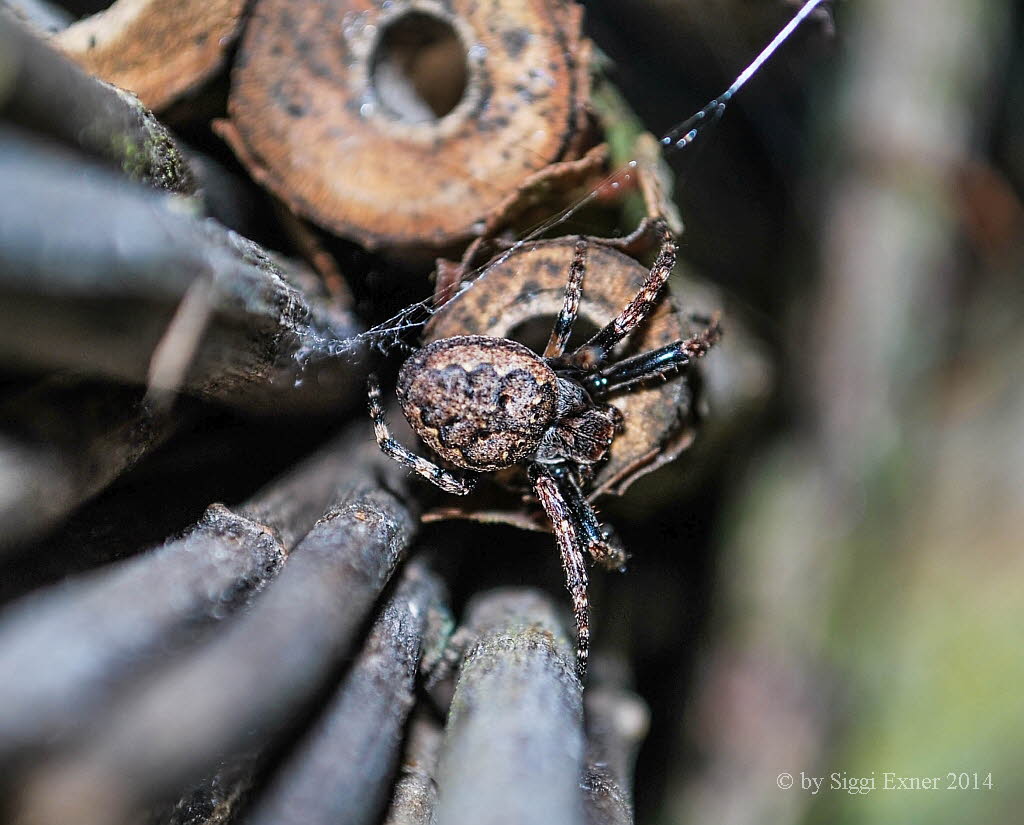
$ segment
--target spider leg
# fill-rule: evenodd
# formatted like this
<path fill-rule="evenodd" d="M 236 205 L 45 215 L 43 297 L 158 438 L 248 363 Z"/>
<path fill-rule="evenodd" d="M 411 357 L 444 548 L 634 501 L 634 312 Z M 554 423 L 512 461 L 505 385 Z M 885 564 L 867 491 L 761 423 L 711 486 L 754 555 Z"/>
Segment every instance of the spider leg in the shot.
<path fill-rule="evenodd" d="M 570 507 L 581 530 L 581 538 L 588 553 L 597 563 L 610 570 L 623 570 L 627 559 L 625 551 L 611 530 L 601 525 L 593 506 L 588 502 L 581 489 L 577 479 L 566 464 L 548 466 L 550 474 L 554 478 L 563 497 Z"/>
<path fill-rule="evenodd" d="M 660 249 L 654 264 L 640 289 L 627 305 L 616 317 L 573 353 L 574 359 L 592 366 L 599 365 L 605 361 L 613 347 L 642 322 L 656 306 L 662 289 L 675 264 L 677 247 L 666 222 L 659 218 L 655 223 L 655 229 L 660 239 Z"/>
<path fill-rule="evenodd" d="M 580 530 L 574 514 L 559 489 L 557 482 L 542 465 L 534 464 L 530 467 L 530 477 L 536 495 L 552 524 L 560 554 L 567 587 L 573 603 L 573 610 L 577 633 L 577 672 L 581 680 L 585 675 L 589 651 L 590 636 L 589 621 L 589 605 L 587 592 L 588 576 L 579 534 Z"/>
<path fill-rule="evenodd" d="M 581 382 L 594 400 L 603 399 L 613 393 L 626 390 L 657 377 L 661 377 L 705 355 L 720 338 L 722 331 L 717 318 L 712 318 L 705 329 L 696 335 L 615 363 L 585 377 Z"/>
<path fill-rule="evenodd" d="M 444 491 L 459 495 L 469 494 L 475 486 L 475 478 L 461 476 L 437 465 L 405 448 L 392 437 L 387 425 L 381 401 L 380 389 L 375 375 L 368 376 L 368 404 L 370 416 L 373 422 L 375 438 L 382 451 L 389 457 L 431 482 Z"/>
<path fill-rule="evenodd" d="M 571 334 L 577 315 L 582 289 L 582 283 L 586 268 L 587 240 L 581 236 L 576 243 L 573 259 L 570 264 L 568 280 L 565 291 L 563 305 L 554 325 L 548 342 L 543 352 L 543 357 L 557 357 L 563 354 Z"/>

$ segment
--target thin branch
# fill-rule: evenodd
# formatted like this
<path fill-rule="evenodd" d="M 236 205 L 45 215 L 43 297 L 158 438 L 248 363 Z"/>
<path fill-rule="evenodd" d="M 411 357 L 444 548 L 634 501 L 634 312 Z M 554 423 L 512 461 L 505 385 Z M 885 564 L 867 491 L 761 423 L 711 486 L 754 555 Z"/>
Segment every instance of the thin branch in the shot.
<path fill-rule="evenodd" d="M 64 367 L 144 384 L 154 354 L 180 302 L 199 277 L 209 281 L 210 316 L 182 385 L 190 393 L 256 409 L 336 405 L 358 370 L 332 356 L 335 343 L 356 333 L 356 323 L 350 312 L 322 299 L 308 286 L 316 281 L 304 267 L 281 263 L 255 244 L 213 222 L 184 214 L 179 199 L 144 189 L 11 132 L 0 130 L 0 353 L 16 361 L 42 367 Z"/>
<path fill-rule="evenodd" d="M 69 59 L 22 27 L 9 12 L 0 9 L 0 50 L 5 58 L 0 69 L 0 118 L 55 138 L 115 165 L 131 178 L 171 192 L 192 193 L 196 184 L 185 160 L 168 131 L 134 95 L 90 76 Z"/>
<path fill-rule="evenodd" d="M 436 820 L 443 825 L 502 823 L 514 822 L 518 825 L 572 824 L 584 822 L 580 781 L 583 772 L 582 687 L 576 675 L 573 648 L 551 603 L 534 592 L 503 590 L 478 598 L 469 609 L 468 629 L 475 640 L 465 654 L 450 711 L 438 779 L 440 797 Z"/>
<path fill-rule="evenodd" d="M 332 505 L 292 553 L 281 574 L 236 622 L 193 654 L 156 671 L 128 695 L 121 696 L 116 709 L 95 719 L 78 746 L 50 759 L 22 783 L 21 814 L 28 823 L 110 823 L 131 821 L 142 809 L 171 796 L 208 773 L 225 757 L 261 748 L 276 740 L 322 687 L 351 646 L 367 614 L 394 569 L 414 530 L 414 516 L 407 503 L 389 488 L 401 488 L 402 468 L 384 466 L 367 432 L 363 433 L 368 450 L 356 455 L 347 450 L 348 466 Z"/>
<path fill-rule="evenodd" d="M 53 746 L 115 700 L 109 692 L 159 656 L 165 656 L 194 641 L 206 625 L 231 613 L 276 574 L 286 555 L 355 475 L 368 472 L 352 464 L 366 434 L 360 429 L 353 435 L 344 437 L 272 483 L 234 511 L 215 503 L 186 536 L 138 557 L 32 595 L 11 606 L 0 617 L 0 753 L 1 758 Z"/>
<path fill-rule="evenodd" d="M 12 605 L 0 618 L 0 747 L 0 762 L 48 747 L 82 727 L 93 713 L 111 702 L 110 690 L 146 665 L 187 645 L 209 624 L 225 616 L 277 573 L 287 552 L 265 525 L 252 522 L 220 505 L 212 505 L 190 534 L 144 555 L 95 574 L 36 593 Z"/>
<path fill-rule="evenodd" d="M 421 565 L 408 565 L 391 599 L 379 613 L 361 651 L 332 700 L 314 724 L 314 730 L 299 743 L 296 751 L 275 775 L 247 821 L 253 825 L 331 825 L 339 822 L 354 825 L 376 823 L 385 802 L 399 754 L 405 722 L 413 704 L 416 674 L 424 646 L 429 612 L 439 604 L 443 594 L 440 582 Z"/>
<path fill-rule="evenodd" d="M 437 787 L 435 779 L 443 732 L 428 712 L 414 713 L 410 725 L 398 777 L 395 783 L 391 802 L 383 825 L 434 825 L 437 800 Z"/>

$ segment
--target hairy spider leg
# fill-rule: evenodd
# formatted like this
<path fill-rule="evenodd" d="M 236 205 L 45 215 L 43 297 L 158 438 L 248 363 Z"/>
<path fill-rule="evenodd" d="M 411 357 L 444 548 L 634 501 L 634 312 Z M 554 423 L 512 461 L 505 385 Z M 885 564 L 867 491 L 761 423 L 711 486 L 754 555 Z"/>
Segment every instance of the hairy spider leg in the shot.
<path fill-rule="evenodd" d="M 596 511 L 583 494 L 579 482 L 567 464 L 546 465 L 550 475 L 554 478 L 563 497 L 570 507 L 581 530 L 583 542 L 587 551 L 594 561 L 611 570 L 623 570 L 627 559 L 627 555 L 615 536 L 600 523 Z"/>
<path fill-rule="evenodd" d="M 461 476 L 437 465 L 407 449 L 392 437 L 386 423 L 377 376 L 370 374 L 367 384 L 369 414 L 373 422 L 375 438 L 380 448 L 386 455 L 429 481 L 444 491 L 459 495 L 466 495 L 474 489 L 476 482 L 474 477 Z"/>
<path fill-rule="evenodd" d="M 659 218 L 654 223 L 654 228 L 660 240 L 659 252 L 653 266 L 640 289 L 623 310 L 610 322 L 589 340 L 574 351 L 574 359 L 595 366 L 604 362 L 614 346 L 637 327 L 655 308 L 662 290 L 675 265 L 677 248 L 671 232 L 666 222 Z"/>
<path fill-rule="evenodd" d="M 587 239 L 581 235 L 576 242 L 573 259 L 570 264 L 568 281 L 566 285 L 563 305 L 554 325 L 548 342 L 543 352 L 543 357 L 557 357 L 563 354 L 571 334 L 577 316 L 580 298 L 582 293 L 582 284 L 586 269 Z"/>
<path fill-rule="evenodd" d="M 722 333 L 718 318 L 714 317 L 708 321 L 706 328 L 696 335 L 609 365 L 601 370 L 582 379 L 583 386 L 595 401 L 617 392 L 628 390 L 637 385 L 672 372 L 705 355 L 720 338 Z"/>
<path fill-rule="evenodd" d="M 579 537 L 579 527 L 571 508 L 562 495 L 556 481 L 541 464 L 531 464 L 529 474 L 535 493 L 552 524 L 561 559 L 567 587 L 572 601 L 577 634 L 577 673 L 582 681 L 586 671 L 590 642 L 588 587 L 588 577 L 585 560 Z"/>

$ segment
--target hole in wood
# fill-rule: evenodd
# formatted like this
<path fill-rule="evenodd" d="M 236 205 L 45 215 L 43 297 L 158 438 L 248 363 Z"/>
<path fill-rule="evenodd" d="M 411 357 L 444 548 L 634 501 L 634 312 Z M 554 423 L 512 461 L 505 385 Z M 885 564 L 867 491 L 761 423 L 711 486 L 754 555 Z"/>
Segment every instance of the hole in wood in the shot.
<path fill-rule="evenodd" d="M 114 4 L 115 0 L 67 0 L 56 5 L 64 7 L 71 14 L 74 19 L 81 19 L 98 13 L 105 10 Z"/>
<path fill-rule="evenodd" d="M 466 90 L 468 75 L 466 47 L 452 26 L 438 17 L 421 11 L 411 11 L 398 17 L 383 27 L 371 59 L 371 82 L 380 103 L 390 114 L 407 123 L 433 122 L 447 115 L 458 105 Z"/>
<path fill-rule="evenodd" d="M 533 317 L 513 327 L 509 332 L 508 337 L 526 346 L 537 353 L 542 352 L 546 345 L 557 317 L 553 314 Z M 582 344 L 596 333 L 600 328 L 581 315 L 575 322 L 567 349 L 568 352 Z"/>

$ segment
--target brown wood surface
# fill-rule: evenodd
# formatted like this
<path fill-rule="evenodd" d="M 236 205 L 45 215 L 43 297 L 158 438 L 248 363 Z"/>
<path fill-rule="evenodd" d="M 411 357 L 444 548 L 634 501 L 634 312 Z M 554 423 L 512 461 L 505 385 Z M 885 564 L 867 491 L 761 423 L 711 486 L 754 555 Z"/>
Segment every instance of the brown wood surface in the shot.
<path fill-rule="evenodd" d="M 233 75 L 229 109 L 232 124 L 222 132 L 251 173 L 301 215 L 372 248 L 387 246 L 441 246 L 466 239 L 482 230 L 487 216 L 534 173 L 565 157 L 580 124 L 581 73 L 576 64 L 580 43 L 578 6 L 534 0 L 501 0 L 485 3 L 457 0 L 449 4 L 395 2 L 384 6 L 363 0 L 297 6 L 287 0 L 262 0 L 254 5 Z M 465 50 L 468 80 L 463 100 L 448 114 L 434 121 L 413 122 L 384 106 L 373 79 L 374 54 L 379 34 L 413 8 L 448 23 L 457 33 Z"/>
<path fill-rule="evenodd" d="M 105 10 L 78 21 L 53 37 L 53 42 L 87 71 L 107 81 L 134 93 L 151 109 L 158 111 L 199 86 L 223 65 L 228 50 L 240 30 L 246 0 L 119 0 Z"/>

